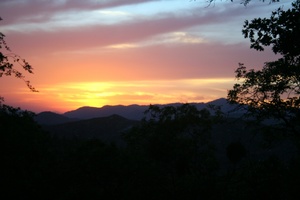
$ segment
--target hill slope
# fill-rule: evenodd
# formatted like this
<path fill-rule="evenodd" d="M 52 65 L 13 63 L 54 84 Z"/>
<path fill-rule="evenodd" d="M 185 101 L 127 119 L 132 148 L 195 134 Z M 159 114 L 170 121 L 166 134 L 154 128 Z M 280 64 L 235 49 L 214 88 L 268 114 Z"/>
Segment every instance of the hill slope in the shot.
<path fill-rule="evenodd" d="M 54 113 L 55 112 L 45 111 L 47 112 L 42 112 L 36 115 L 34 118 L 37 123 L 41 125 L 52 125 L 65 123 L 75 121 L 77 121 L 77 119 L 72 119 L 67 117 L 60 114 Z"/>
<path fill-rule="evenodd" d="M 78 121 L 44 127 L 46 130 L 57 137 L 68 138 L 89 139 L 96 138 L 106 142 L 114 142 L 119 143 L 121 138 L 120 136 L 122 132 L 126 130 L 139 123 L 138 121 L 132 120 L 127 119 L 118 115 L 112 115 L 110 116 Z"/>

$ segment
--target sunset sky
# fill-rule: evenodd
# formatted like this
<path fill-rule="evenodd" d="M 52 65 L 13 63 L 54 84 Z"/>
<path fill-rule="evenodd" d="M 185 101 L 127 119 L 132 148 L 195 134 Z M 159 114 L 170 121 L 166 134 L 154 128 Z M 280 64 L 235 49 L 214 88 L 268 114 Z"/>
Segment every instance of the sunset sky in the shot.
<path fill-rule="evenodd" d="M 287 7 L 291 1 L 286 4 L 278 3 L 269 4 L 254 0 L 245 8 L 239 1 L 216 1 L 215 5 L 210 5 L 204 0 L 160 0 L 154 1 L 137 0 L 0 0 L 0 31 L 6 35 L 6 40 L 12 51 L 26 59 L 34 67 L 34 75 L 24 73 L 39 92 L 34 94 L 26 86 L 23 81 L 12 77 L 0 77 L 0 95 L 6 99 L 4 103 L 37 112 L 48 110 L 61 113 L 84 106 L 101 107 L 105 105 L 124 105 L 137 104 L 146 105 L 159 103 L 188 102 L 205 102 L 227 96 L 227 92 L 235 82 L 234 71 L 240 62 L 251 68 L 261 68 L 264 62 L 273 60 L 277 57 L 270 51 L 258 52 L 249 48 L 250 44 L 248 40 L 243 38 L 241 31 L 244 21 L 256 17 L 268 17 L 274 9 L 283 5 Z"/>

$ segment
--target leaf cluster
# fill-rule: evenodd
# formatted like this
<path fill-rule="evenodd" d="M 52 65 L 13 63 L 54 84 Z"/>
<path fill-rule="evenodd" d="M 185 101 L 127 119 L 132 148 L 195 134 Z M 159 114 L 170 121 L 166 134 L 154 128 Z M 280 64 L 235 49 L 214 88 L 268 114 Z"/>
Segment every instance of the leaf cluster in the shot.
<path fill-rule="evenodd" d="M 259 51 L 263 51 L 265 46 L 271 46 L 274 53 L 278 53 L 282 55 L 288 59 L 295 59 L 294 62 L 299 62 L 300 48 L 299 50 L 300 38 L 299 39 L 300 31 L 300 1 L 298 0 L 292 3 L 292 8 L 285 11 L 282 7 L 278 8 L 277 10 L 273 11 L 270 18 L 256 18 L 250 21 L 246 20 L 242 32 L 245 38 L 249 38 L 251 43 L 250 49 L 251 47 Z"/>

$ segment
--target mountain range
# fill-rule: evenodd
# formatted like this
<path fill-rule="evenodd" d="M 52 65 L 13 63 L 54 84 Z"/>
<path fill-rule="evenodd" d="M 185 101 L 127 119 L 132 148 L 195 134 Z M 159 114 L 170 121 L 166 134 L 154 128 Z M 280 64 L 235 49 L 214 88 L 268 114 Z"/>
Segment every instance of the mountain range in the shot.
<path fill-rule="evenodd" d="M 97 138 L 107 142 L 114 142 L 118 143 L 122 142 L 120 139 L 121 133 L 139 123 L 139 122 L 144 116 L 144 112 L 150 107 L 143 105 L 133 105 L 125 106 L 121 105 L 111 106 L 106 105 L 100 108 L 94 107 L 82 107 L 75 110 L 60 114 L 48 111 L 39 113 L 35 117 L 36 122 L 42 126 L 44 130 L 51 134 L 61 138 L 77 138 L 86 139 Z M 190 103 L 200 110 L 204 108 L 209 108 L 210 105 L 220 106 L 222 111 L 226 114 L 235 108 L 235 106 L 228 103 L 226 99 L 222 98 L 206 103 Z M 169 106 L 174 106 L 176 107 L 182 105 L 182 103 L 174 103 L 172 104 L 156 105 L 160 107 Z"/>
<path fill-rule="evenodd" d="M 97 107 L 89 107 L 87 106 L 79 108 L 75 110 L 69 111 L 62 114 L 46 111 L 48 112 L 42 112 L 36 115 L 35 119 L 39 124 L 44 125 L 55 125 L 82 120 L 84 120 L 102 117 L 107 117 L 113 115 L 118 115 L 127 119 L 132 120 L 141 120 L 144 116 L 144 112 L 148 109 L 149 105 L 128 105 L 130 106 L 119 105 L 113 106 L 107 105 L 99 108 Z M 221 98 L 207 103 L 189 103 L 192 105 L 196 106 L 198 110 L 206 108 L 210 105 L 220 106 L 222 111 L 225 113 L 229 113 L 237 106 L 229 104 L 225 98 Z M 161 107 L 166 106 L 179 106 L 183 103 L 174 103 L 173 104 L 169 104 L 157 105 Z M 238 115 L 238 112 L 234 112 L 234 114 Z"/>

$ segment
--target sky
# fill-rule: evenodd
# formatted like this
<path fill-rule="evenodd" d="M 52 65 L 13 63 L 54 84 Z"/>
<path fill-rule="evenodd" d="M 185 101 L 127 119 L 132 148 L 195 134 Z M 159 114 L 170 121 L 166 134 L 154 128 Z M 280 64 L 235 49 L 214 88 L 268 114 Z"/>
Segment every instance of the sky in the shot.
<path fill-rule="evenodd" d="M 12 51 L 28 61 L 34 69 L 34 74 L 23 73 L 26 77 L 39 92 L 31 92 L 26 86 L 22 80 L 11 77 L 0 77 L 0 96 L 4 97 L 5 103 L 35 112 L 50 111 L 61 113 L 84 106 L 101 107 L 105 105 L 129 105 L 133 104 L 146 105 L 152 104 L 206 102 L 221 98 L 226 98 L 228 92 L 236 81 L 234 72 L 240 62 L 249 68 L 261 69 L 265 62 L 274 60 L 279 56 L 273 54 L 270 48 L 261 53 L 251 49 L 249 40 L 244 38 L 241 32 L 245 20 L 250 20 L 256 17 L 269 17 L 272 11 L 280 6 L 288 7 L 291 1 L 270 4 L 254 0 L 246 7 L 240 4 L 239 0 L 233 2 L 216 0 L 215 4 L 208 5 L 207 0 L 85 0 L 0 0 L 0 32 L 6 35 L 5 40 Z M 23 70 L 17 64 L 17 69 Z"/>

